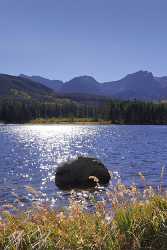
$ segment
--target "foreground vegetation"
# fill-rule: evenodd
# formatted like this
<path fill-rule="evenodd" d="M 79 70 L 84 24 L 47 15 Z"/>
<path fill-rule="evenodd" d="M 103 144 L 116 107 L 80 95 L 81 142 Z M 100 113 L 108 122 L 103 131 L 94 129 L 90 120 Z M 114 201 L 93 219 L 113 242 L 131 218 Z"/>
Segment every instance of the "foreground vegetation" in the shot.
<path fill-rule="evenodd" d="M 102 201 L 94 201 L 94 210 L 86 209 L 86 191 L 83 191 L 81 199 L 77 202 L 74 198 L 76 191 L 72 191 L 69 207 L 61 211 L 56 211 L 48 206 L 41 205 L 35 206 L 28 211 L 13 215 L 7 211 L 2 211 L 0 223 L 0 249 L 18 250 L 28 250 L 32 249 L 51 250 L 55 249 L 60 250 L 87 250 L 91 249 L 118 250 L 136 250 L 138 249 L 167 250 L 167 195 L 160 184 L 158 191 L 146 185 L 143 191 L 138 190 L 134 183 L 130 188 L 118 182 L 116 186 L 106 193 L 106 198 Z M 144 184 L 144 177 L 140 174 L 141 178 Z M 91 200 L 93 198 L 91 194 Z"/>

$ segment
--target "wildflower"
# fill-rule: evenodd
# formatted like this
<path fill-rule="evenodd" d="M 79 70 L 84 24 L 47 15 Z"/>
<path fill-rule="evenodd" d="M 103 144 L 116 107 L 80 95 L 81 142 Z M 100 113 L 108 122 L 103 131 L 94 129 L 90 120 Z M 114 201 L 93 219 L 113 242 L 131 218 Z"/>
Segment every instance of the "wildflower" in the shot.
<path fill-rule="evenodd" d="M 114 213 L 111 211 L 110 213 L 106 213 L 105 218 L 106 223 L 107 221 L 107 224 L 110 224 L 114 218 Z"/>
<path fill-rule="evenodd" d="M 131 186 L 131 191 L 132 193 L 136 193 L 137 191 L 137 187 L 134 185 Z"/>

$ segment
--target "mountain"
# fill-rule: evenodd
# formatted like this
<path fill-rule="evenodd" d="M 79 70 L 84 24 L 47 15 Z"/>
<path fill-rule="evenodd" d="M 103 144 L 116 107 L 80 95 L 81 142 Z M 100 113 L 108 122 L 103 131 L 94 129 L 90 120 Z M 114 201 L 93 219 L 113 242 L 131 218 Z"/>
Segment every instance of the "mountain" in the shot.
<path fill-rule="evenodd" d="M 61 81 L 55 80 L 51 80 L 37 76 L 28 77 L 30 76 L 23 76 L 31 79 L 41 83 L 51 88 L 61 95 L 65 95 L 69 96 L 80 95 L 87 95 L 103 96 L 109 98 L 119 99 L 126 100 L 132 100 L 132 99 L 153 101 L 166 100 L 167 98 L 167 77 L 155 77 L 151 72 L 145 71 L 137 71 L 139 72 L 132 73 L 117 81 L 101 83 L 97 81 L 91 76 L 84 76 L 76 77 L 69 81 L 64 83 Z"/>
<path fill-rule="evenodd" d="M 101 90 L 101 84 L 96 81 L 93 77 L 87 76 L 79 76 L 81 77 L 76 77 L 69 81 L 64 84 L 63 85 L 60 91 L 61 93 L 66 94 L 74 94 L 72 93 L 81 94 L 100 94 Z"/>
<path fill-rule="evenodd" d="M 56 92 L 60 91 L 61 88 L 63 84 L 63 81 L 57 80 L 52 80 L 39 76 L 29 76 L 22 74 L 20 74 L 20 77 L 25 78 L 27 78 L 35 82 L 41 83 L 42 84 L 55 91 Z"/>
<path fill-rule="evenodd" d="M 125 99 L 132 100 L 130 99 L 147 100 L 156 100 L 163 99 L 165 96 L 167 99 L 167 83 L 162 90 L 162 83 L 160 85 L 160 82 L 155 78 L 151 72 L 145 71 L 138 71 L 138 72 L 131 74 L 128 75 L 122 79 L 118 81 L 105 83 L 103 85 L 103 95 L 108 96 L 112 95 L 114 97 L 120 99 Z M 162 82 L 164 82 L 163 78 Z"/>
<path fill-rule="evenodd" d="M 38 99 L 42 99 L 47 98 L 54 97 L 56 96 L 55 92 L 40 83 L 35 82 L 27 78 L 15 76 L 4 74 L 0 74 L 0 97 L 5 97 L 30 99 L 31 98 Z"/>

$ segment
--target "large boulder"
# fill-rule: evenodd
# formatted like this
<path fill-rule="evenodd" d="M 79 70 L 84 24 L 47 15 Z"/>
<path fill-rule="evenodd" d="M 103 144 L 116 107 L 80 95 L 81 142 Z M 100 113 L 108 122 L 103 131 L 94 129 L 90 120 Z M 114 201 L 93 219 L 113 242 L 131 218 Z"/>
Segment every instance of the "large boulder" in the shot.
<path fill-rule="evenodd" d="M 58 187 L 62 189 L 83 188 L 89 187 L 93 187 L 97 185 L 97 180 L 100 185 L 107 185 L 110 179 L 110 175 L 107 169 L 102 162 L 101 162 L 96 159 L 88 157 L 78 157 L 78 158 L 72 161 L 65 163 L 61 166 L 57 167 L 55 177 L 55 182 Z"/>

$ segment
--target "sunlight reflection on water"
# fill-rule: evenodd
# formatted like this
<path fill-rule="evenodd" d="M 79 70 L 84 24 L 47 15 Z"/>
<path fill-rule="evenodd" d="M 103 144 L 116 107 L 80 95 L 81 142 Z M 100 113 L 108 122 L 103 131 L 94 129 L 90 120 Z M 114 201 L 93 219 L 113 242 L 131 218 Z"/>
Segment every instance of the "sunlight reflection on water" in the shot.
<path fill-rule="evenodd" d="M 24 190 L 24 186 L 29 185 L 33 187 L 38 191 L 42 192 L 40 199 L 45 200 L 51 200 L 53 204 L 55 200 L 62 200 L 62 195 L 66 197 L 66 193 L 58 190 L 54 183 L 54 175 L 56 167 L 64 161 L 74 158 L 79 155 L 87 155 L 96 157 L 103 161 L 110 170 L 118 171 L 125 182 L 138 181 L 137 176 L 139 171 L 143 172 L 150 182 L 156 185 L 159 181 L 160 168 L 164 165 L 166 166 L 167 158 L 167 146 L 166 142 L 167 126 L 91 126 L 69 125 L 9 125 L 5 126 L 0 126 L 0 186 L 1 190 L 0 195 L 0 201 L 2 204 L 6 202 L 14 202 L 15 198 L 10 192 L 15 192 L 19 195 L 20 199 L 31 201 L 32 195 Z"/>

